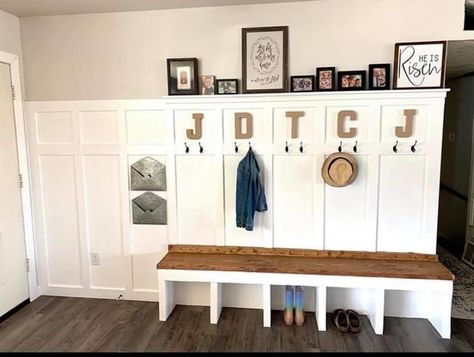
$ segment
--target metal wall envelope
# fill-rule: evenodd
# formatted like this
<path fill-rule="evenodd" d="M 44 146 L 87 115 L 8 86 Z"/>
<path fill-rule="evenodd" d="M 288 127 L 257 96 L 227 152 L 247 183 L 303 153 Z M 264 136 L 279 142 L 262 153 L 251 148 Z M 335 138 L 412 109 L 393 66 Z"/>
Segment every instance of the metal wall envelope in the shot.
<path fill-rule="evenodd" d="M 145 157 L 131 165 L 130 170 L 131 180 L 130 182 L 131 190 L 140 191 L 144 190 L 149 191 L 166 191 L 166 166 L 153 158 L 149 157 Z"/>
<path fill-rule="evenodd" d="M 167 225 L 167 200 L 151 192 L 146 192 L 132 200 L 133 223 L 138 224 Z"/>

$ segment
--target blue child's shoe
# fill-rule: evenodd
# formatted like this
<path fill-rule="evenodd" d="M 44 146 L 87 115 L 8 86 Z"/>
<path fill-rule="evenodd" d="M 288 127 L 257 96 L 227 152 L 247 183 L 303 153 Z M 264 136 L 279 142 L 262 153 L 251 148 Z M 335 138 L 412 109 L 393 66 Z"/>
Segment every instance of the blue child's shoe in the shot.
<path fill-rule="evenodd" d="M 302 326 L 304 323 L 304 316 L 303 305 L 304 301 L 303 296 L 304 298 L 303 288 L 300 286 L 296 286 L 295 291 L 295 315 L 294 319 L 297 326 Z"/>
<path fill-rule="evenodd" d="M 294 320 L 294 311 L 293 313 L 294 305 L 294 294 L 293 287 L 291 286 L 286 286 L 285 289 L 285 305 L 284 316 L 284 320 L 287 325 L 292 325 Z"/>

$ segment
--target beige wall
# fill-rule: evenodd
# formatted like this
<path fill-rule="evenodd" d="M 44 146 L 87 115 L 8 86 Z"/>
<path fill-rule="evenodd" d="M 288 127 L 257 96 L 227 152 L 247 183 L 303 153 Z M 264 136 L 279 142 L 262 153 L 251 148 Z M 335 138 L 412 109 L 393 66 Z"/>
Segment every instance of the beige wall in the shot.
<path fill-rule="evenodd" d="M 20 26 L 20 22 L 18 17 L 9 14 L 5 12 L 0 10 L 0 51 L 2 51 L 14 54 L 21 55 L 21 49 Z"/>
<path fill-rule="evenodd" d="M 312 74 L 317 66 L 336 65 L 340 70 L 365 69 L 369 63 L 392 62 L 394 42 L 405 41 L 474 38 L 474 32 L 463 32 L 464 0 L 322 0 L 309 2 L 137 12 L 85 15 L 21 18 L 21 24 L 28 100 L 62 100 L 140 98 L 158 97 L 167 93 L 166 72 L 166 57 L 199 57 L 201 74 L 214 74 L 222 78 L 241 77 L 240 31 L 242 27 L 277 25 L 289 25 L 289 74 Z"/>

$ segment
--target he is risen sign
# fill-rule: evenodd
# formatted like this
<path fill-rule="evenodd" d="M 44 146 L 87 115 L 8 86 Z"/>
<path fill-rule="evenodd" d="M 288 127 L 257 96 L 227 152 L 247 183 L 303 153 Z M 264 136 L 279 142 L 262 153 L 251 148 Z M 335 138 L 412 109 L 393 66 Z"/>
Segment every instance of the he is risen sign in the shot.
<path fill-rule="evenodd" d="M 397 43 L 395 46 L 395 65 L 394 88 L 399 89 L 428 88 L 440 88 L 444 87 L 445 67 L 445 55 L 446 41 L 438 41 L 434 42 Z"/>

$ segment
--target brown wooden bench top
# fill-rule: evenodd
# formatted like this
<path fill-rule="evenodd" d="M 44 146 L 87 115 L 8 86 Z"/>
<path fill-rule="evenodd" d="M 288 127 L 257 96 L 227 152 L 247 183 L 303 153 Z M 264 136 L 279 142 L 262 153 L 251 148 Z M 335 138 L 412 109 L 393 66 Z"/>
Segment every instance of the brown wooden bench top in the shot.
<path fill-rule="evenodd" d="M 169 251 L 157 265 L 157 269 L 204 270 L 279 273 L 322 275 L 402 278 L 425 279 L 454 280 L 454 275 L 438 261 L 436 255 L 432 255 L 412 253 L 404 253 L 325 251 L 294 249 L 278 249 L 246 247 L 189 246 L 188 246 L 170 245 Z"/>

